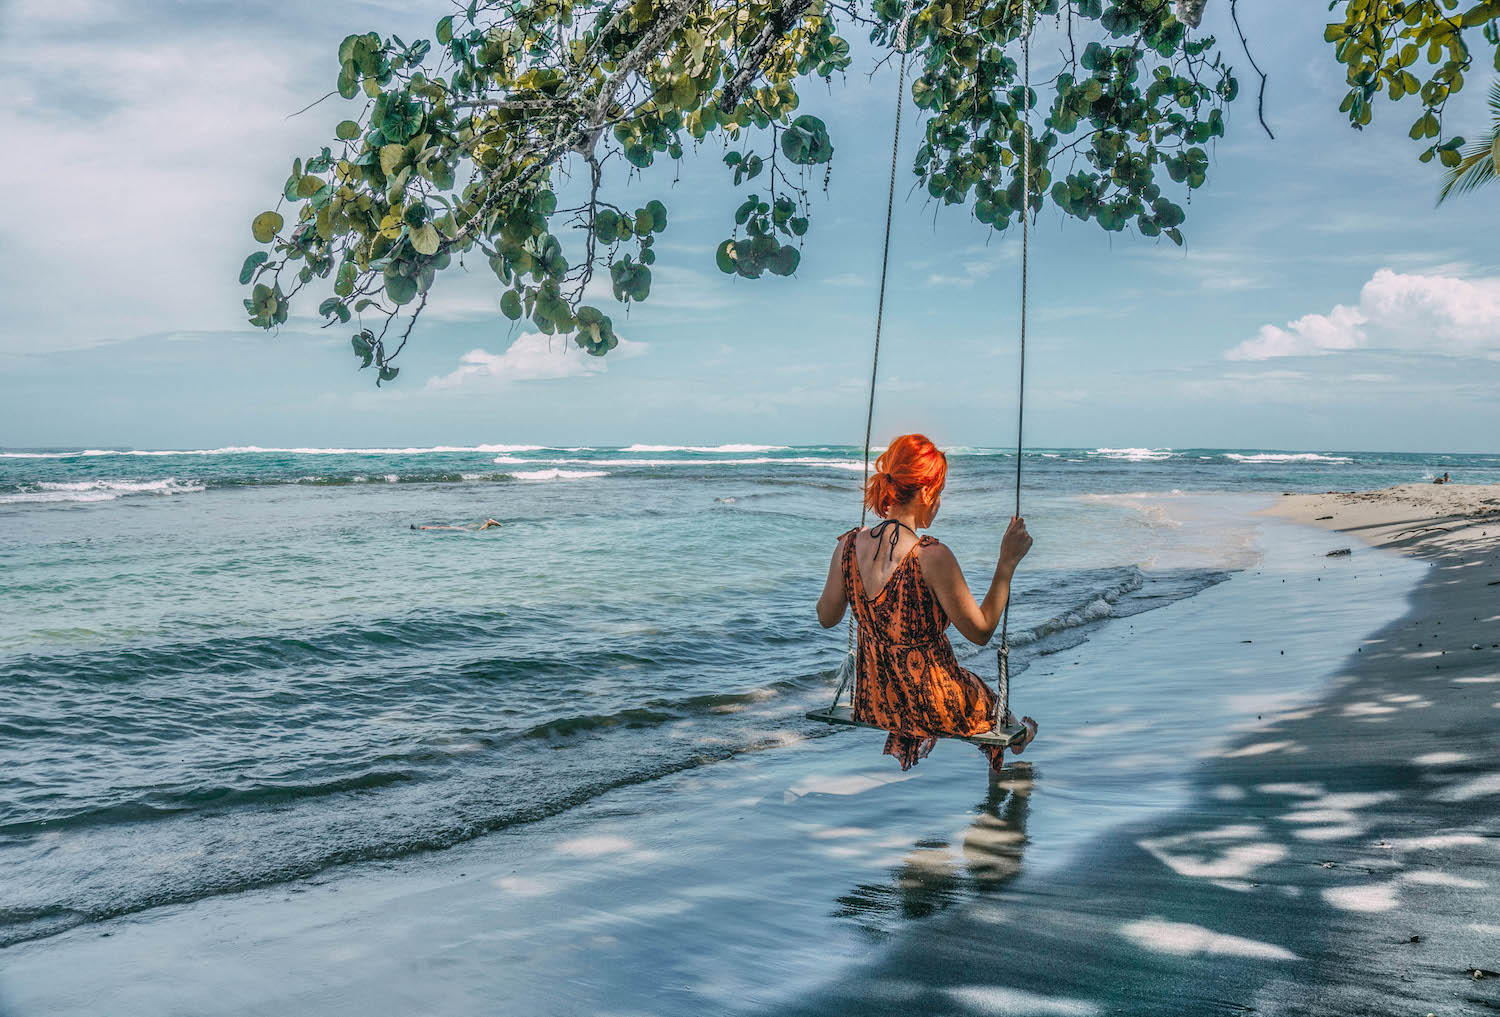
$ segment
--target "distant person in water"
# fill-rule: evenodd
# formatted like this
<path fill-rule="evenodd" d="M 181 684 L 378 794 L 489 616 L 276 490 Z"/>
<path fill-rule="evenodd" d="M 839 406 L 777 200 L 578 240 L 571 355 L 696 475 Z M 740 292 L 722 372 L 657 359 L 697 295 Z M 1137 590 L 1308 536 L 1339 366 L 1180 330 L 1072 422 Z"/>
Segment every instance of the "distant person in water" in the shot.
<path fill-rule="evenodd" d="M 1441 477 L 1434 479 L 1433 484 L 1445 484 L 1451 482 L 1448 472 L 1445 472 Z"/>
<path fill-rule="evenodd" d="M 427 525 L 419 526 L 412 524 L 410 529 L 417 530 L 479 531 L 481 531 L 494 527 L 501 527 L 501 523 L 491 518 L 487 518 L 482 524 L 472 525 Z"/>
<path fill-rule="evenodd" d="M 878 460 L 865 492 L 865 504 L 885 521 L 841 535 L 816 611 L 824 628 L 836 626 L 852 604 L 859 631 L 853 719 L 890 731 L 883 751 L 896 757 L 905 770 L 927 755 L 941 735 L 971 736 L 988 732 L 994 728 L 995 692 L 979 677 L 959 666 L 945 631 L 951 622 L 968 640 L 983 645 L 989 642 L 1004 612 L 1014 571 L 1033 543 L 1022 518 L 1013 517 L 1003 539 L 992 581 L 981 603 L 975 601 L 952 551 L 934 538 L 914 532 L 931 525 L 938 512 L 947 473 L 947 457 L 923 435 L 896 437 Z M 1036 721 L 1023 717 L 1024 732 L 1010 746 L 1018 755 L 1037 734 Z M 981 746 L 996 771 L 1002 765 L 1003 748 Z"/>

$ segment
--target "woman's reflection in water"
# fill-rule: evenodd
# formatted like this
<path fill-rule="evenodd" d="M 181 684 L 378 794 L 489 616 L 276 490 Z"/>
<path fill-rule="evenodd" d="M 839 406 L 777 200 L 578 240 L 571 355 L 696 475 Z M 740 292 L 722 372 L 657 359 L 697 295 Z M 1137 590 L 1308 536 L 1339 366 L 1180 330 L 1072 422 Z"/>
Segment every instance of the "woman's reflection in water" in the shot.
<path fill-rule="evenodd" d="M 1029 763 L 1017 761 L 1007 766 L 1003 772 L 992 777 L 987 798 L 974 822 L 964 834 L 962 849 L 966 867 L 977 889 L 988 892 L 996 891 L 1020 873 L 1027 838 L 1025 828 L 1033 782 L 1032 768 Z"/>
<path fill-rule="evenodd" d="M 978 893 L 998 892 L 1021 871 L 1023 851 L 1027 842 L 1025 825 L 1034 778 L 1030 763 L 1016 761 L 991 778 L 986 798 L 978 807 L 978 815 L 963 834 L 958 854 L 946 839 L 919 840 L 897 867 L 890 882 L 861 884 L 839 900 L 836 915 L 856 921 L 866 932 L 877 936 L 890 933 L 900 921 L 926 918 Z"/>

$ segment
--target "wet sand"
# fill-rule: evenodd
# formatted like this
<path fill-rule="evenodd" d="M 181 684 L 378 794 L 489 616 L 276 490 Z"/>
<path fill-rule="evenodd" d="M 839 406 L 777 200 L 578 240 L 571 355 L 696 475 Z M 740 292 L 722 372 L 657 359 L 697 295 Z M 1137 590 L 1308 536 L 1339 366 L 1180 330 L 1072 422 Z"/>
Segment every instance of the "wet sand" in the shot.
<path fill-rule="evenodd" d="M 1271 513 L 1329 529 L 1328 550 L 1336 553 L 1356 539 L 1420 558 L 1431 565 L 1411 595 L 1409 613 L 1363 641 L 1319 703 L 1274 718 L 1194 769 L 1191 807 L 1100 839 L 1060 871 L 1014 882 L 1001 893 L 911 930 L 887 955 L 787 1013 L 1204 1014 L 1488 1014 L 1500 1009 L 1500 704 L 1500 487 L 1413 485 L 1374 492 L 1283 497 Z"/>

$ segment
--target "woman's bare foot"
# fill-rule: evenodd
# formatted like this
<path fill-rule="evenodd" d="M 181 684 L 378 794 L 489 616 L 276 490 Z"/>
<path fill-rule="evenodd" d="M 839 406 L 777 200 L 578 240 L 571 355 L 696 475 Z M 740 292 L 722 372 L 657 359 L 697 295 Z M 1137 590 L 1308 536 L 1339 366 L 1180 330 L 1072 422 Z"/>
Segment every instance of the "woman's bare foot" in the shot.
<path fill-rule="evenodd" d="M 1034 719 L 1025 715 L 1020 722 L 1025 729 L 1022 735 L 1011 741 L 1007 747 L 1014 755 L 1020 755 L 1036 736 L 1038 732 L 1038 724 Z"/>

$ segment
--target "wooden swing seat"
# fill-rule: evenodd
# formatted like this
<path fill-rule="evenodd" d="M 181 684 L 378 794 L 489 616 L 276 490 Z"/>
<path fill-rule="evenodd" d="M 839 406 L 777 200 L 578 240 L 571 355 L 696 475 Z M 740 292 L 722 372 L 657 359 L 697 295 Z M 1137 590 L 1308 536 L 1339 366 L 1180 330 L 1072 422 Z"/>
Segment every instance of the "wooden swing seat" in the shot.
<path fill-rule="evenodd" d="M 969 736 L 943 734 L 938 737 L 965 741 L 976 745 L 1003 748 L 1024 735 L 1026 729 L 1021 725 L 997 727 L 990 732 Z M 809 712 L 805 715 L 808 719 L 834 725 L 854 726 L 886 731 L 878 726 L 858 721 L 853 718 L 851 708 L 847 706 L 837 706 Z"/>

